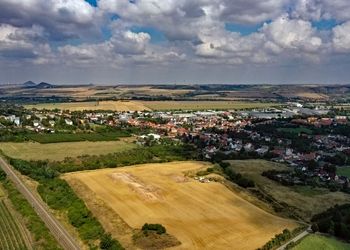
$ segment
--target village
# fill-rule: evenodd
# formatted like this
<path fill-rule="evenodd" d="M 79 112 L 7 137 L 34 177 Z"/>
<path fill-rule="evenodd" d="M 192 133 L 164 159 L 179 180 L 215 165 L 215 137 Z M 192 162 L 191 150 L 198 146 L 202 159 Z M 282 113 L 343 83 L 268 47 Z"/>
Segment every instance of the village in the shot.
<path fill-rule="evenodd" d="M 336 190 L 349 191 L 350 185 L 348 177 L 337 174 L 336 170 L 350 165 L 350 137 L 349 116 L 335 112 L 324 107 L 306 108 L 300 104 L 290 103 L 284 107 L 263 109 L 217 111 L 219 110 L 191 111 L 134 111 L 121 112 L 103 111 L 85 111 L 73 112 L 61 110 L 37 110 L 19 109 L 10 114 L 7 111 L 0 115 L 0 125 L 2 129 L 16 133 L 28 133 L 45 134 L 94 132 L 96 127 L 101 128 L 114 128 L 119 129 L 136 128 L 135 141 L 138 145 L 148 146 L 155 143 L 160 143 L 163 138 L 194 144 L 200 150 L 203 160 L 212 161 L 219 161 L 229 159 L 247 159 L 262 158 L 277 162 L 288 164 L 292 171 L 288 173 L 266 173 L 267 177 L 288 185 L 307 185 L 311 183 L 320 186 L 330 186 Z"/>

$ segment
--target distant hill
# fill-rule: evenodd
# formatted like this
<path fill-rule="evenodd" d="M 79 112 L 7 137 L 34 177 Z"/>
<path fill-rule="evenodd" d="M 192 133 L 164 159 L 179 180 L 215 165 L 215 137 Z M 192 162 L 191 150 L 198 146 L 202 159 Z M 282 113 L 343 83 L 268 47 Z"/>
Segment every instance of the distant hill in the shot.
<path fill-rule="evenodd" d="M 28 81 L 22 84 L 25 88 L 45 89 L 48 89 L 55 88 L 55 85 L 49 83 L 43 82 L 41 82 L 38 84 L 32 81 Z"/>
<path fill-rule="evenodd" d="M 33 87 L 37 85 L 35 82 L 31 81 L 27 81 L 22 84 L 23 85 L 27 87 Z"/>
<path fill-rule="evenodd" d="M 39 83 L 37 86 L 36 84 L 36 88 L 43 89 L 55 88 L 55 86 L 51 84 L 44 82 Z"/>

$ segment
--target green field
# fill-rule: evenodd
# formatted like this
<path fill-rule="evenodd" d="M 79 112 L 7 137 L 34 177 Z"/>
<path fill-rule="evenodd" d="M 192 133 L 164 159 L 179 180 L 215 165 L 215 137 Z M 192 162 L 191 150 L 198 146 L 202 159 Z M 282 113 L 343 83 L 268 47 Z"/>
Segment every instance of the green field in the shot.
<path fill-rule="evenodd" d="M 26 135 L 26 139 L 34 141 L 41 143 L 49 143 L 68 142 L 89 141 L 113 141 L 118 140 L 118 138 L 130 136 L 129 133 L 122 131 L 118 132 L 114 132 L 98 133 L 86 133 L 66 134 L 62 133 L 54 134 L 32 134 Z"/>
<path fill-rule="evenodd" d="M 82 142 L 67 142 L 57 143 L 43 144 L 30 142 L 18 143 L 8 142 L 4 143 L 0 143 L 0 150 L 2 150 L 4 154 L 10 157 L 15 158 L 26 160 L 62 160 L 67 157 L 75 157 L 83 155 L 98 155 L 119 152 L 129 150 L 136 147 L 136 145 L 132 143 L 122 140 L 118 141 L 108 141 L 90 142 L 86 141 Z"/>
<path fill-rule="evenodd" d="M 276 106 L 282 105 L 278 103 L 270 103 L 254 102 L 232 101 L 139 101 L 145 106 L 152 110 L 228 110 L 233 109 L 237 110 L 241 109 L 264 108 Z"/>
<path fill-rule="evenodd" d="M 307 221 L 314 215 L 320 213 L 337 204 L 350 203 L 350 195 L 342 192 L 329 192 L 328 190 L 324 189 L 308 187 L 292 186 L 284 186 L 261 175 L 263 171 L 275 169 L 276 170 L 290 170 L 290 168 L 285 165 L 263 160 L 235 160 L 229 161 L 235 171 L 254 181 L 261 193 L 267 196 L 270 203 L 281 210 L 280 212 L 284 213 L 289 216 L 293 214 Z"/>
<path fill-rule="evenodd" d="M 347 167 L 338 167 L 337 170 L 337 174 L 340 175 L 345 176 L 349 178 L 350 178 L 350 168 L 349 166 Z"/>
<path fill-rule="evenodd" d="M 317 235 L 310 235 L 301 240 L 301 241 L 298 245 L 291 249 L 296 250 L 345 250 L 349 250 L 350 248 L 350 244 L 345 243 L 337 240 L 338 239 Z"/>
<path fill-rule="evenodd" d="M 16 250 L 18 249 L 22 250 L 27 249 L 32 249 L 30 242 L 29 237 L 23 226 L 19 222 L 13 215 L 4 200 L 0 200 L 0 249 Z"/>

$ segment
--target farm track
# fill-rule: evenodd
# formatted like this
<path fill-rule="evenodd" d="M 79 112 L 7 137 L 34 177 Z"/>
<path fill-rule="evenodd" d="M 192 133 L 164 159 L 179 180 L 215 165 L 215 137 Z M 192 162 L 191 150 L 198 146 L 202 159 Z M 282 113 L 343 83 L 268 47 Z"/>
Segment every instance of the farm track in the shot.
<path fill-rule="evenodd" d="M 76 250 L 80 249 L 75 240 L 50 212 L 46 205 L 29 189 L 17 175 L 13 169 L 4 159 L 0 157 L 0 164 L 1 168 L 5 171 L 7 175 L 14 183 L 17 189 L 19 190 L 32 206 L 36 212 L 46 225 L 56 239 L 63 248 L 69 250 Z"/>

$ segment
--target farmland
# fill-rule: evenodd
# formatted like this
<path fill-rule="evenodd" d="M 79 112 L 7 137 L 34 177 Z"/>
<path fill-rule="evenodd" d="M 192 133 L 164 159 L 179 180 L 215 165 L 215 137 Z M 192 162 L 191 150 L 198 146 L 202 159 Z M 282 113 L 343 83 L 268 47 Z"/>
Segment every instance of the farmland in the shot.
<path fill-rule="evenodd" d="M 29 109 L 33 108 L 40 109 L 50 109 L 48 110 L 57 109 L 74 111 L 89 110 L 101 110 L 124 111 L 132 111 L 155 110 L 198 110 L 217 109 L 221 110 L 234 109 L 242 109 L 261 108 L 277 106 L 280 104 L 274 103 L 253 102 L 233 101 L 101 101 L 99 102 L 82 102 L 60 103 L 47 103 L 31 105 L 24 106 Z"/>
<path fill-rule="evenodd" d="M 67 174 L 63 177 L 84 200 L 100 221 L 109 223 L 118 219 L 120 228 L 110 227 L 112 234 L 120 240 L 123 245 L 131 245 L 132 229 L 140 229 L 144 223 L 160 223 L 166 227 L 167 231 L 182 243 L 177 249 L 226 249 L 236 245 L 238 249 L 255 249 L 262 246 L 276 234 L 287 228 L 291 229 L 297 226 L 295 222 L 275 216 L 255 206 L 228 189 L 222 184 L 217 182 L 201 183 L 187 176 L 187 173 L 207 168 L 211 164 L 200 162 L 173 162 L 160 164 L 149 164 L 113 169 L 107 169 L 73 173 Z M 105 208 L 93 209 L 93 203 L 100 199 Z M 102 212 L 108 210 L 112 213 Z M 127 231 L 129 235 L 125 235 Z"/>
<path fill-rule="evenodd" d="M 0 249 L 6 249 L 10 250 L 21 249 L 32 249 L 31 245 L 31 241 L 29 233 L 25 227 L 21 224 L 10 203 L 1 187 L 0 188 Z"/>
<path fill-rule="evenodd" d="M 289 168 L 285 165 L 262 160 L 232 160 L 234 161 L 229 161 L 233 169 L 244 176 L 254 181 L 260 191 L 274 201 L 279 203 L 283 206 L 287 205 L 289 209 L 283 208 L 283 212 L 289 211 L 305 220 L 309 220 L 314 215 L 324 211 L 324 210 L 337 204 L 350 203 L 350 195 L 340 192 L 330 192 L 325 189 L 302 186 L 284 186 L 261 175 L 263 171 L 270 170 L 289 170 Z M 327 203 L 323 202 L 327 200 Z"/>
<path fill-rule="evenodd" d="M 279 104 L 273 103 L 251 102 L 229 101 L 142 101 L 142 104 L 152 110 L 198 110 L 217 109 L 221 110 L 234 109 L 241 109 L 262 108 L 276 106 Z"/>
<path fill-rule="evenodd" d="M 0 143 L 0 149 L 7 155 L 11 157 L 26 160 L 62 160 L 67 157 L 75 157 L 83 155 L 98 155 L 103 154 L 114 153 L 129 150 L 136 147 L 136 145 L 132 143 L 122 140 L 118 141 L 108 141 L 90 142 L 86 141 L 82 142 L 69 142 L 46 144 L 35 143 L 31 142 L 15 143 L 10 142 L 6 143 Z"/>
<path fill-rule="evenodd" d="M 101 110 L 124 111 L 141 111 L 150 109 L 144 106 L 142 102 L 126 101 L 101 101 L 99 102 L 82 102 L 60 103 L 47 103 L 31 105 L 24 106 L 29 109 L 33 108 L 40 109 L 48 109 L 50 110 L 57 109 L 74 111 L 91 110 Z"/>
<path fill-rule="evenodd" d="M 297 246 L 292 249 L 295 250 L 311 250 L 315 249 L 320 250 L 345 250 L 350 249 L 350 244 L 345 243 L 337 240 L 337 239 L 319 235 L 310 235 L 301 240 L 301 241 Z"/>
<path fill-rule="evenodd" d="M 96 133 L 74 133 L 76 134 L 68 133 L 64 133 L 38 134 L 40 133 L 34 134 L 28 134 L 24 136 L 25 140 L 29 140 L 41 143 L 49 143 L 68 142 L 91 141 L 115 141 L 119 139 L 121 137 L 127 137 L 131 135 L 127 132 L 121 131 L 120 132 L 116 132 Z"/>

